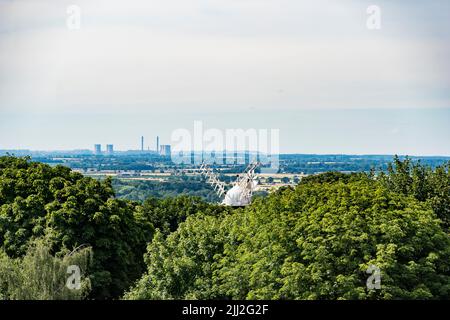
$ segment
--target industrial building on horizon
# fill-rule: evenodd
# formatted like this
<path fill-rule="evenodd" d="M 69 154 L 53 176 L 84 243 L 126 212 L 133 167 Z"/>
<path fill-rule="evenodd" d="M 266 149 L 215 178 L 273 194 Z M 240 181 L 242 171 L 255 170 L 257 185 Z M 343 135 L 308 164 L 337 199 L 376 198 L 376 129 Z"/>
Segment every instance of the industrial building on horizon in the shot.
<path fill-rule="evenodd" d="M 156 139 L 156 150 L 155 150 L 158 154 L 159 152 L 159 136 L 157 136 Z"/>
<path fill-rule="evenodd" d="M 106 147 L 106 153 L 111 155 L 112 154 L 114 153 L 113 144 L 107 144 Z"/>
<path fill-rule="evenodd" d="M 169 145 L 162 145 L 160 146 L 159 155 L 164 156 L 170 156 L 171 154 L 171 146 Z"/>
<path fill-rule="evenodd" d="M 160 145 L 160 143 L 159 136 L 156 136 L 156 146 L 154 150 L 150 150 L 150 145 L 147 149 L 146 151 L 145 148 L 144 144 L 145 140 L 144 136 L 141 136 L 140 141 L 140 149 L 136 150 L 129 150 L 126 152 L 146 152 L 156 154 L 163 156 L 170 156 L 171 154 L 171 145 L 165 144 L 167 145 Z M 114 154 L 114 145 L 112 144 L 108 144 L 107 143 L 105 152 L 102 151 L 102 147 L 101 144 L 94 144 L 94 148 L 93 152 L 95 155 L 99 155 L 106 154 L 110 155 Z"/>
<path fill-rule="evenodd" d="M 99 155 L 103 154 L 101 146 L 101 144 L 94 144 L 94 153 L 95 155 Z M 106 154 L 113 154 L 114 152 L 114 148 L 113 144 L 107 144 L 106 147 Z"/>

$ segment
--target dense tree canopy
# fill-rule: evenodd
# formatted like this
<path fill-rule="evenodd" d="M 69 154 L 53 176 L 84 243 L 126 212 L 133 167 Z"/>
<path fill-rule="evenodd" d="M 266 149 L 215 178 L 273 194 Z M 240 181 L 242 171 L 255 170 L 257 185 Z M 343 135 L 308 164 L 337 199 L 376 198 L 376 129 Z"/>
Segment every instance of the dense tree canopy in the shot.
<path fill-rule="evenodd" d="M 0 245 L 7 255 L 14 258 L 24 255 L 33 240 L 45 236 L 51 240 L 52 252 L 57 252 L 66 248 L 70 250 L 82 244 L 89 244 L 95 252 L 91 277 L 94 297 L 101 298 L 119 296 L 142 272 L 142 253 L 153 232 L 152 226 L 139 213 L 132 202 L 115 199 L 110 180 L 100 181 L 85 177 L 62 166 L 52 167 L 39 163 L 30 162 L 28 158 L 1 157 L 0 162 Z"/>
<path fill-rule="evenodd" d="M 125 199 L 143 202 L 149 197 L 160 198 L 173 198 L 181 195 L 185 195 L 199 197 L 208 202 L 219 202 L 219 198 L 211 185 L 207 183 L 199 176 L 192 176 L 180 175 L 182 176 L 170 177 L 168 181 L 163 182 L 159 181 L 117 179 L 113 179 L 113 186 L 117 197 Z"/>
<path fill-rule="evenodd" d="M 91 289 L 91 284 L 90 279 L 87 275 L 88 269 L 90 265 L 92 256 L 92 249 L 89 247 L 81 247 L 71 252 L 65 252 L 56 257 L 51 255 L 50 251 L 43 238 L 32 243 L 23 257 L 17 258 L 10 258 L 0 248 L 0 299 L 27 300 L 58 300 L 81 299 L 87 297 Z M 78 280 L 73 280 L 67 277 L 73 266 L 76 266 L 80 272 Z M 73 288 L 67 286 L 68 279 L 70 283 L 79 280 L 79 284 L 76 284 Z"/>
<path fill-rule="evenodd" d="M 152 197 L 146 199 L 142 206 L 138 208 L 151 224 L 165 235 L 167 235 L 177 230 L 178 226 L 181 222 L 185 221 L 188 216 L 195 215 L 209 215 L 216 216 L 224 212 L 229 212 L 231 211 L 229 207 L 220 206 L 208 204 L 197 197 L 187 196 L 179 196 L 175 198 L 167 198 L 159 199 Z"/>
<path fill-rule="evenodd" d="M 126 299 L 213 299 L 217 298 L 238 299 L 409 299 L 450 298 L 450 238 L 436 212 L 425 198 L 422 202 L 409 195 L 387 186 L 384 179 L 374 180 L 368 175 L 327 174 L 303 182 L 294 189 L 284 188 L 266 198 L 258 199 L 249 207 L 221 216 L 191 216 L 166 238 L 158 232 L 146 253 L 147 272 L 131 291 L 126 294 Z M 381 290 L 368 290 L 366 283 L 369 275 L 365 272 L 371 265 L 381 269 Z M 435 174 L 440 175 L 439 167 Z"/>
<path fill-rule="evenodd" d="M 397 157 L 385 173 L 363 173 L 347 174 L 332 172 L 303 178 L 295 188 L 284 187 L 264 197 L 255 197 L 251 206 L 235 209 L 205 202 L 198 197 L 184 196 L 162 199 L 151 197 L 140 203 L 116 198 L 110 178 L 101 181 L 86 177 L 63 166 L 53 167 L 24 158 L 0 157 L 0 299 L 29 299 L 82 298 L 93 288 L 88 298 L 117 298 L 123 296 L 128 299 L 414 299 L 450 299 L 450 163 L 433 169 L 407 159 L 401 162 Z M 93 258 L 86 271 L 85 290 L 76 293 L 59 290 L 63 276 L 55 283 L 51 272 L 41 277 L 34 270 L 63 270 L 71 261 L 66 254 L 81 245 L 87 247 Z M 381 271 L 381 289 L 367 288 L 368 270 L 374 267 Z"/>
<path fill-rule="evenodd" d="M 41 163 L 31 162 L 29 158 L 6 157 L 0 157 L 0 248 L 10 258 L 20 258 L 25 255 L 34 242 L 44 237 L 50 247 L 51 253 L 56 254 L 65 250 L 71 250 L 81 245 L 89 245 L 92 249 L 94 258 L 90 274 L 92 289 L 91 298 L 108 298 L 119 297 L 143 273 L 145 267 L 143 257 L 147 243 L 151 241 L 156 227 L 166 234 L 176 230 L 178 226 L 189 214 L 216 214 L 226 209 L 203 202 L 199 198 L 185 196 L 163 199 L 150 198 L 142 205 L 126 200 L 116 199 L 110 179 L 99 181 L 82 175 L 62 166 L 51 167 Z"/>
<path fill-rule="evenodd" d="M 448 229 L 450 228 L 450 162 L 442 166 L 438 166 L 433 171 L 429 166 L 425 166 L 418 162 L 413 162 L 407 157 L 403 162 L 396 156 L 393 163 L 388 166 L 388 174 L 381 174 L 379 178 L 390 190 L 399 193 L 412 196 L 420 201 L 428 203 L 443 222 L 445 227 Z"/>

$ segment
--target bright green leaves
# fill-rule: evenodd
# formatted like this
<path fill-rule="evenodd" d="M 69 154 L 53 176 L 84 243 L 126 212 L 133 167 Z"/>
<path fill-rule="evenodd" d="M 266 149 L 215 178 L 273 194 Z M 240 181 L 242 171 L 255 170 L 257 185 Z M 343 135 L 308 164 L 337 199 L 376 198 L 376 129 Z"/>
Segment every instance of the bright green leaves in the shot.
<path fill-rule="evenodd" d="M 268 299 L 410 299 L 449 298 L 450 268 L 450 238 L 443 230 L 435 214 L 426 203 L 421 203 L 409 196 L 389 190 L 384 184 L 363 176 L 346 178 L 336 175 L 301 183 L 295 190 L 288 188 L 272 194 L 266 198 L 257 200 L 250 206 L 222 216 L 194 215 L 179 225 L 179 229 L 165 237 L 160 233 L 149 246 L 146 258 L 148 270 L 146 274 L 125 297 L 132 299 L 164 298 L 181 299 L 193 298 Z M 370 274 L 365 272 L 373 266 L 379 269 L 381 274 L 381 289 L 369 289 L 366 284 Z"/>

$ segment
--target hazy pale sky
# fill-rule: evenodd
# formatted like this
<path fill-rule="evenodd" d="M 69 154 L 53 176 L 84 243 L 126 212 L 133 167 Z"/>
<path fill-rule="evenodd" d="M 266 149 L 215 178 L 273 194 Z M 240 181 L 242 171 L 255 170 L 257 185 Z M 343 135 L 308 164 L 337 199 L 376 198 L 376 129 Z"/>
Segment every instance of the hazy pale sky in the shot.
<path fill-rule="evenodd" d="M 194 120 L 202 120 L 207 128 L 280 129 L 281 152 L 312 153 L 394 153 L 421 155 L 450 155 L 450 1 L 354 0 L 126 0 L 0 0 L 0 148 L 57 149 L 91 148 L 94 143 L 113 143 L 117 149 L 138 148 L 141 134 L 147 138 L 146 145 L 154 148 L 154 136 L 159 134 L 163 142 L 170 143 L 170 133 L 177 128 L 192 129 Z M 374 3 L 381 9 L 381 30 L 367 29 L 367 8 Z M 72 30 L 67 27 L 67 7 L 74 4 L 81 9 L 80 29 Z"/>

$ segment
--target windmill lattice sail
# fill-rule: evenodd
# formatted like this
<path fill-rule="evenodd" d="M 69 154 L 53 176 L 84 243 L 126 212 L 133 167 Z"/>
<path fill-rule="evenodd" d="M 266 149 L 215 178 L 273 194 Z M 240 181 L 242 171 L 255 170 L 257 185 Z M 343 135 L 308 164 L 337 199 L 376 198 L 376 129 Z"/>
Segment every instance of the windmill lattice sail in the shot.
<path fill-rule="evenodd" d="M 217 194 L 221 197 L 225 194 L 222 204 L 235 207 L 245 206 L 251 203 L 253 192 L 257 184 L 255 170 L 261 164 L 258 162 L 254 162 L 249 164 L 242 174 L 240 174 L 231 189 L 226 192 L 225 191 L 226 184 L 218 179 L 218 175 L 206 164 L 203 162 L 200 168 L 200 172 L 207 177 L 207 181 L 213 186 Z"/>
<path fill-rule="evenodd" d="M 206 176 L 208 183 L 210 183 L 213 187 L 218 196 L 221 197 L 225 194 L 225 183 L 219 180 L 218 176 L 207 164 L 203 163 L 201 164 L 200 171 L 201 173 Z"/>

